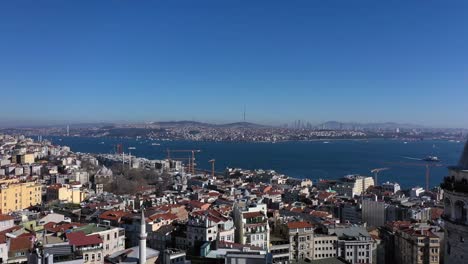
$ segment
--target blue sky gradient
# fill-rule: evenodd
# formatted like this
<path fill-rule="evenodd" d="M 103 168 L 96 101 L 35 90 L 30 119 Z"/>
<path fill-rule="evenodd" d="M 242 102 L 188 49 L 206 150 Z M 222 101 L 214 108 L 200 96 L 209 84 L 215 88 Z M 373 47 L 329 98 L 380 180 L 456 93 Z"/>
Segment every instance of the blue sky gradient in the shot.
<path fill-rule="evenodd" d="M 20 1 L 0 2 L 0 85 L 3 109 L 0 113 L 0 123 L 9 124 L 68 122 L 182 120 L 216 122 L 242 121 L 243 106 L 247 106 L 247 121 L 271 124 L 280 124 L 298 119 L 315 123 L 329 120 L 367 122 L 405 122 L 442 127 L 468 127 L 468 1 L 347 1 L 341 0 L 265 1 Z"/>

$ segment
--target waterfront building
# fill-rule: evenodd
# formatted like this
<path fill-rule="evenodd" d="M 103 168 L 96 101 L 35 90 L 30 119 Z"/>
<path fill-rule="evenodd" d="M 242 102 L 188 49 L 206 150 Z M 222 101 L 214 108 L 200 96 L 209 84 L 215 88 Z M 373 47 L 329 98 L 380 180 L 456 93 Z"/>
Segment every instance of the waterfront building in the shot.
<path fill-rule="evenodd" d="M 468 175 L 468 141 L 465 145 L 463 152 L 458 164 L 455 166 L 449 167 L 449 176 L 445 178 L 441 186 L 444 191 L 444 212 L 443 217 L 445 224 L 445 243 L 444 262 L 452 264 L 466 263 L 468 259 Z"/>
<path fill-rule="evenodd" d="M 367 190 L 370 186 L 374 186 L 374 179 L 371 177 L 355 175 L 350 175 L 346 176 L 333 187 L 336 192 L 340 195 L 351 197 L 357 196 L 360 195 Z"/>
<path fill-rule="evenodd" d="M 388 182 L 383 183 L 382 185 L 382 189 L 384 192 L 388 192 L 395 193 L 401 190 L 401 188 L 399 184 L 397 183 L 393 183 L 386 181 Z"/>
<path fill-rule="evenodd" d="M 36 182 L 22 182 L 17 179 L 10 180 L 0 180 L 0 213 L 3 214 L 25 209 L 31 206 L 41 204 L 42 200 L 42 185 Z"/>
<path fill-rule="evenodd" d="M 420 187 L 415 187 L 411 189 L 410 196 L 414 198 L 417 197 L 419 197 L 423 192 L 424 194 L 424 189 Z"/>

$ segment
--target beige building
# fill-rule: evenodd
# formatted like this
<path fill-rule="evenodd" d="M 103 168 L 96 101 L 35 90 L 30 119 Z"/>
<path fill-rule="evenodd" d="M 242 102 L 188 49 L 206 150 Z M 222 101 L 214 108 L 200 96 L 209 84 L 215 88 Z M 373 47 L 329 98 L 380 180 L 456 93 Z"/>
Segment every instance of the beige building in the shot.
<path fill-rule="evenodd" d="M 12 159 L 11 163 L 27 164 L 31 164 L 35 162 L 35 157 L 33 153 L 27 153 L 25 154 L 13 155 L 11 159 Z"/>
<path fill-rule="evenodd" d="M 337 247 L 338 239 L 336 235 L 315 234 L 314 238 L 313 251 L 313 255 L 312 259 L 316 260 L 317 259 L 322 259 L 336 257 L 337 255 Z"/>
<path fill-rule="evenodd" d="M 355 175 L 349 175 L 347 176 L 346 176 L 339 182 L 334 186 L 334 190 L 341 195 L 352 197 L 359 195 L 360 195 L 367 190 L 370 186 L 374 186 L 374 179 L 371 177 Z"/>
<path fill-rule="evenodd" d="M 312 260 L 314 243 L 313 242 L 314 232 L 313 226 L 308 222 L 300 221 L 296 221 L 287 223 L 288 235 L 289 235 L 290 255 L 290 261 L 296 261 L 303 260 L 307 258 Z"/>
<path fill-rule="evenodd" d="M 46 193 L 46 197 L 47 201 L 59 200 L 64 202 L 78 204 L 82 202 L 85 198 L 85 193 L 80 189 L 81 185 L 58 184 L 57 184 L 47 187 Z"/>
<path fill-rule="evenodd" d="M 23 182 L 16 179 L 10 180 L 0 180 L 0 213 L 4 214 L 16 211 L 25 209 L 31 206 L 37 205 L 42 203 L 42 185 L 36 182 Z"/>
<path fill-rule="evenodd" d="M 418 228 L 409 228 L 411 229 L 398 230 L 395 235 L 395 262 L 398 264 L 438 264 L 440 260 L 440 238 L 430 231 Z"/>
<path fill-rule="evenodd" d="M 114 227 L 102 225 L 94 224 L 89 224 L 84 226 L 76 228 L 74 231 L 77 232 L 82 232 L 89 236 L 90 235 L 99 235 L 102 241 L 102 256 L 106 256 L 111 255 L 117 252 L 125 249 L 125 229 L 120 227 Z"/>

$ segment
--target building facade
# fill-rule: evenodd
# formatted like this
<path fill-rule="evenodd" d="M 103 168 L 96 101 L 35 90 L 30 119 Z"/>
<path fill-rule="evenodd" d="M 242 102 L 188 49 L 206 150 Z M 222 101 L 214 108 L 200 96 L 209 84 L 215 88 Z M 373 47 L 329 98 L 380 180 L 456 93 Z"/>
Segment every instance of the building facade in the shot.
<path fill-rule="evenodd" d="M 467 215 L 468 209 L 468 141 L 465 145 L 462 155 L 459 162 L 456 166 L 449 167 L 449 176 L 444 178 L 444 181 L 441 186 L 444 191 L 444 212 L 443 217 L 445 224 L 445 246 L 444 259 L 445 263 L 455 264 L 462 263 L 467 263 L 468 257 L 468 219 Z"/>
<path fill-rule="evenodd" d="M 290 256 L 291 261 L 296 261 L 303 260 L 307 258 L 312 260 L 314 246 L 313 242 L 314 232 L 313 226 L 308 222 L 299 221 L 297 222 L 291 222 L 287 223 L 288 233 L 289 234 Z"/>
<path fill-rule="evenodd" d="M 42 185 L 36 182 L 21 182 L 18 180 L 2 180 L 0 183 L 0 213 L 4 214 L 13 212 L 18 210 L 22 210 L 34 205 L 41 204 L 42 200 Z"/>

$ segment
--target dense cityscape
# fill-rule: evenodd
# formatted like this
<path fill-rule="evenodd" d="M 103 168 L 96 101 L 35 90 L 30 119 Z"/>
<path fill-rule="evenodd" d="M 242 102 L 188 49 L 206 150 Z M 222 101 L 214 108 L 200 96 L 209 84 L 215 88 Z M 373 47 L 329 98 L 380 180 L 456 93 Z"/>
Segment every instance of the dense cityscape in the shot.
<path fill-rule="evenodd" d="M 454 140 L 463 140 L 468 131 L 465 129 L 433 128 L 414 125 L 392 123 L 372 124 L 364 124 L 329 122 L 314 126 L 299 120 L 288 126 L 267 126 L 244 122 L 240 122 L 220 125 L 189 121 L 167 122 L 156 122 L 140 124 L 89 124 L 38 126 L 34 127 L 6 128 L 0 129 L 7 133 L 21 133 L 27 135 L 91 137 L 136 138 L 155 140 L 180 140 L 226 142 L 266 142 L 301 141 L 331 139 L 373 139 L 377 138 L 409 140 L 435 139 Z"/>
<path fill-rule="evenodd" d="M 91 0 L 69 1 L 47 0 L 0 0 L 0 264 L 399 264 L 468 264 L 468 1 L 282 0 L 176 0 L 169 1 Z"/>
<path fill-rule="evenodd" d="M 449 168 L 448 175 L 439 188 L 424 189 L 418 186 L 404 191 L 397 182 L 377 182 L 377 177 L 366 175 L 345 175 L 341 179 L 312 182 L 308 179 L 296 179 L 271 170 L 245 170 L 241 168 L 228 168 L 223 172 L 197 170 L 194 164 L 171 159 L 151 160 L 122 153 L 109 154 L 75 153 L 70 147 L 55 145 L 46 140 L 36 140 L 20 135 L 2 134 L 0 138 L 0 210 L 1 260 L 6 263 L 227 263 L 235 262 L 254 263 L 441 263 L 443 259 L 453 259 L 455 263 L 463 263 L 464 251 L 458 246 L 467 236 L 467 195 L 468 144 L 465 149 L 458 165 Z"/>

